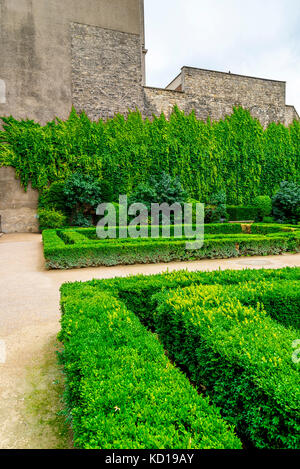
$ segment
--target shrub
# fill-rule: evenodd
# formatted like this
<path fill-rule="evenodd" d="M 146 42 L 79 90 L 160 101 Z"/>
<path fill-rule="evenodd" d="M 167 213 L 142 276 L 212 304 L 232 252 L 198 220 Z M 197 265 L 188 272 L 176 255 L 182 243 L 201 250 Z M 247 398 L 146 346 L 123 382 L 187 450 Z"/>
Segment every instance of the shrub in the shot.
<path fill-rule="evenodd" d="M 258 212 L 256 207 L 249 206 L 232 206 L 228 205 L 226 209 L 229 217 L 230 222 L 231 221 L 253 221 L 258 218 L 257 217 Z"/>
<path fill-rule="evenodd" d="M 236 425 L 237 431 L 258 448 L 281 449 L 296 449 L 299 444 L 298 436 L 299 428 L 299 400 L 298 369 L 291 359 L 291 345 L 298 337 L 297 332 L 286 328 L 272 320 L 259 304 L 254 307 L 244 306 L 239 300 L 240 295 L 249 288 L 247 284 L 240 284 L 233 296 L 233 290 L 216 286 L 193 286 L 177 291 L 160 294 L 157 298 L 159 305 L 155 314 L 156 329 L 166 348 L 178 365 L 183 366 L 189 373 L 193 382 L 206 388 L 214 404 L 222 408 L 222 415 L 231 423 Z"/>
<path fill-rule="evenodd" d="M 215 207 L 214 214 L 213 218 L 216 218 L 215 222 L 225 221 L 226 219 L 227 214 L 226 209 L 226 200 L 227 202 L 226 192 L 222 190 L 212 195 L 210 199 L 210 205 Z"/>
<path fill-rule="evenodd" d="M 63 213 L 53 210 L 40 209 L 38 212 L 40 230 L 42 231 L 46 229 L 58 229 L 63 227 L 66 226 L 67 222 L 67 218 L 66 217 Z"/>
<path fill-rule="evenodd" d="M 258 221 L 260 221 L 266 216 L 267 216 L 271 215 L 272 211 L 272 201 L 270 197 L 268 196 L 259 196 L 255 198 L 253 202 L 253 206 L 256 207 L 257 211 L 257 215 Z"/>
<path fill-rule="evenodd" d="M 86 284 L 63 285 L 61 290 L 62 320 L 62 329 L 59 337 L 64 344 L 64 350 L 60 356 L 66 376 L 66 391 L 64 395 L 73 432 L 75 447 L 86 449 L 241 449 L 241 443 L 224 421 L 220 418 L 219 411 L 197 392 L 184 375 L 170 363 L 157 337 L 147 330 L 133 313 L 127 309 L 123 303 L 109 293 L 105 293 Z"/>
<path fill-rule="evenodd" d="M 66 375 L 68 415 L 72 418 L 76 447 L 132 448 L 152 447 L 153 437 L 161 429 L 156 441 L 158 448 L 187 448 L 185 436 L 189 432 L 195 432 L 191 448 L 211 448 L 213 434 L 214 447 L 236 448 L 238 444 L 219 422 L 216 430 L 216 421 L 210 418 L 214 415 L 216 403 L 227 422 L 238 425 L 239 432 L 249 447 L 251 443 L 260 448 L 297 448 L 299 409 L 298 367 L 291 360 L 292 344 L 298 332 L 283 327 L 268 317 L 273 315 L 279 323 L 288 320 L 295 328 L 299 301 L 300 268 L 235 271 L 199 272 L 180 271 L 157 275 L 110 279 L 63 285 L 61 292 L 61 301 L 63 313 L 61 339 L 64 343 L 63 361 Z M 189 382 L 169 363 L 161 346 L 162 340 L 168 354 L 176 355 L 176 361 L 194 380 L 192 385 L 199 384 L 201 395 L 194 399 Z M 159 342 L 134 319 L 134 312 L 144 324 L 161 332 Z M 202 393 L 208 393 L 212 406 L 207 416 Z M 164 420 L 162 425 L 161 418 L 161 396 L 163 396 Z M 149 408 L 148 396 L 155 396 Z M 113 412 L 116 405 L 122 412 Z M 173 432 L 174 421 L 178 431 Z M 202 429 L 197 432 L 199 420 Z M 288 313 L 283 305 L 288 304 Z"/>
<path fill-rule="evenodd" d="M 267 216 L 263 218 L 262 222 L 268 224 L 273 224 L 275 223 L 275 219 L 272 217 Z"/>
<path fill-rule="evenodd" d="M 300 185 L 290 182 L 285 181 L 280 184 L 280 189 L 272 199 L 273 209 L 273 214 L 276 220 L 283 222 L 297 223 L 300 219 Z"/>
<path fill-rule="evenodd" d="M 77 226 L 85 226 L 89 226 L 91 220 L 96 220 L 96 208 L 101 202 L 101 186 L 99 181 L 92 176 L 82 174 L 77 172 L 72 175 L 66 182 L 64 186 L 65 206 L 71 211 L 71 223 Z"/>
<path fill-rule="evenodd" d="M 44 232 L 44 254 L 48 268 L 70 268 L 106 265 L 108 266 L 126 264 L 153 263 L 177 261 L 184 261 L 211 258 L 213 259 L 255 255 L 275 255 L 290 251 L 300 251 L 300 231 L 287 227 L 286 233 L 284 227 L 268 225 L 252 225 L 253 234 L 241 233 L 242 229 L 241 225 L 234 225 L 220 224 L 220 230 L 216 229 L 216 225 L 212 225 L 213 229 L 208 225 L 203 247 L 192 250 L 186 248 L 186 243 L 192 241 L 184 237 L 180 238 L 174 238 L 174 227 L 170 227 L 171 238 L 135 238 L 97 239 L 95 229 L 88 230 L 86 235 L 84 230 L 63 230 L 56 233 L 58 244 L 53 243 L 54 235 L 50 232 L 52 243 L 48 244 L 48 232 Z M 61 238 L 66 243 L 63 249 L 61 245 Z"/>

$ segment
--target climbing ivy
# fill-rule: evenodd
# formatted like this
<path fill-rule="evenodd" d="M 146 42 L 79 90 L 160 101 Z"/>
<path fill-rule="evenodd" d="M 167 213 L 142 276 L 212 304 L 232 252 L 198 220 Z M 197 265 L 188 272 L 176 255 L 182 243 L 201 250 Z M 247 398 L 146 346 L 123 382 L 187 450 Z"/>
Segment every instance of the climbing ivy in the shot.
<path fill-rule="evenodd" d="M 19 121 L 11 117 L 2 119 L 4 128 L 0 133 L 0 166 L 9 165 L 14 167 L 25 189 L 31 179 L 33 187 L 42 190 L 54 181 L 63 181 L 75 172 L 89 173 L 101 181 L 103 200 L 117 201 L 119 194 L 130 193 L 141 183 L 149 181 L 150 177 L 166 172 L 179 179 L 191 198 L 208 203 L 211 194 L 224 190 L 227 195 L 227 204 L 250 204 L 257 195 L 274 195 L 283 180 L 299 182 L 300 140 L 300 123 L 296 121 L 288 127 L 273 123 L 264 129 L 258 120 L 251 117 L 250 113 L 241 107 L 235 108 L 233 114 L 217 122 L 197 120 L 194 112 L 188 115 L 175 107 L 168 121 L 164 115 L 144 120 L 138 111 L 129 113 L 127 117 L 120 115 L 106 121 L 91 122 L 85 113 L 77 114 L 74 108 L 66 122 L 57 119 L 43 126 L 33 121 Z"/>

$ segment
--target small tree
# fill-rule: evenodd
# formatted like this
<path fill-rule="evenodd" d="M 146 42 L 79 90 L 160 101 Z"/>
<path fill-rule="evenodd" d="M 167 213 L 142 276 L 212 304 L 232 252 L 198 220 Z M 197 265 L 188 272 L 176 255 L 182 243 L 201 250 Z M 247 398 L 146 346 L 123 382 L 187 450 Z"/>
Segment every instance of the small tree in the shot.
<path fill-rule="evenodd" d="M 98 180 L 91 176 L 80 173 L 75 173 L 67 180 L 64 187 L 65 205 L 70 210 L 71 216 L 71 224 L 78 226 L 88 226 L 96 222 L 96 208 L 101 202 L 101 186 Z"/>
<path fill-rule="evenodd" d="M 280 184 L 280 189 L 272 199 L 273 211 L 274 216 L 277 221 L 282 222 L 286 222 L 297 223 L 300 219 L 300 187 L 297 183 L 284 181 Z"/>
<path fill-rule="evenodd" d="M 272 201 L 270 197 L 268 196 L 259 196 L 255 198 L 253 202 L 253 206 L 257 209 L 257 214 L 259 222 L 260 221 L 262 221 L 264 217 L 270 216 L 272 212 Z"/>

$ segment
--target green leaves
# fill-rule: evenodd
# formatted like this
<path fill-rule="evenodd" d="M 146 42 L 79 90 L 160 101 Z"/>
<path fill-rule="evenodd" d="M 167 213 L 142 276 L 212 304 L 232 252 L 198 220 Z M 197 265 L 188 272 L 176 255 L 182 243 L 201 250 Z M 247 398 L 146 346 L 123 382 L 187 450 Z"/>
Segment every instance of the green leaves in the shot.
<path fill-rule="evenodd" d="M 209 404 L 208 400 L 198 394 L 188 380 L 168 359 L 158 339 L 142 325 L 138 319 L 124 304 L 111 294 L 82 283 L 62 286 L 61 304 L 63 312 L 60 339 L 64 344 L 64 350 L 61 357 L 66 377 L 66 387 L 65 398 L 71 421 L 76 448 L 94 449 L 241 449 L 241 443 L 230 428 L 221 418 L 218 410 Z"/>
<path fill-rule="evenodd" d="M 287 128 L 280 124 L 271 124 L 264 130 L 258 120 L 252 118 L 249 112 L 240 107 L 234 109 L 233 114 L 218 122 L 199 121 L 193 112 L 187 115 L 175 107 L 168 121 L 164 115 L 145 121 L 139 112 L 131 112 L 126 119 L 120 114 L 106 121 L 91 122 L 85 113 L 77 114 L 74 108 L 66 121 L 56 120 L 42 126 L 32 121 L 18 121 L 11 117 L 3 119 L 3 130 L 0 134 L 0 165 L 14 166 L 24 186 L 31 180 L 34 187 L 41 190 L 57 180 L 64 180 L 77 171 L 91 175 L 102 181 L 102 193 L 104 201 L 117 201 L 120 194 L 131 194 L 140 183 L 149 183 L 151 177 L 163 172 L 179 178 L 182 185 L 189 196 L 204 203 L 208 203 L 211 195 L 222 190 L 226 191 L 228 204 L 245 205 L 252 203 L 253 198 L 262 194 L 273 196 L 282 180 L 299 182 L 300 140 L 300 124 L 296 121 Z"/>
<path fill-rule="evenodd" d="M 300 250 L 300 231 L 297 227 L 293 228 L 289 226 L 277 225 L 251 225 L 252 234 L 244 233 L 241 224 L 218 224 L 214 225 L 205 225 L 205 235 L 204 246 L 200 249 L 192 250 L 186 249 L 187 238 L 174 238 L 174 226 L 170 227 L 170 238 L 119 238 L 102 240 L 96 237 L 96 228 L 86 230 L 82 229 L 71 229 L 43 232 L 44 252 L 47 268 L 59 269 L 105 265 L 109 266 L 122 264 L 126 265 L 142 263 L 153 263 L 202 259 L 208 259 L 225 258 L 254 255 L 271 255 L 280 254 L 284 252 Z M 61 245 L 62 240 L 66 243 L 63 249 Z M 57 247 L 53 240 L 57 239 Z"/>

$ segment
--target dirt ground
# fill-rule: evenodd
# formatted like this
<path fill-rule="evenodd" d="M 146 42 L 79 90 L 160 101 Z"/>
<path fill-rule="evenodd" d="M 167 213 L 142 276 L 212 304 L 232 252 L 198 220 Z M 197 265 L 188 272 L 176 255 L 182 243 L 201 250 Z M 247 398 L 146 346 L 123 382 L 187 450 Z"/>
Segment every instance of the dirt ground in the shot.
<path fill-rule="evenodd" d="M 152 274 L 170 270 L 187 269 L 191 271 L 204 270 L 259 268 L 280 268 L 288 266 L 300 266 L 300 254 L 279 256 L 243 258 L 223 260 L 207 260 L 185 263 L 106 267 L 102 268 L 60 271 L 46 271 L 44 267 L 41 236 L 34 234 L 13 234 L 0 237 L 0 416 L 0 449 L 17 448 L 45 449 L 72 448 L 72 440 L 62 412 L 63 408 L 61 397 L 63 390 L 63 376 L 56 359 L 56 351 L 60 347 L 55 339 L 60 327 L 59 288 L 62 283 L 72 281 L 82 281 L 119 276 L 135 275 L 139 273 Z"/>

